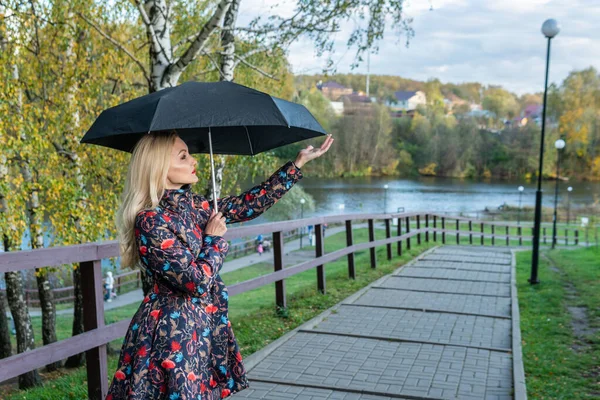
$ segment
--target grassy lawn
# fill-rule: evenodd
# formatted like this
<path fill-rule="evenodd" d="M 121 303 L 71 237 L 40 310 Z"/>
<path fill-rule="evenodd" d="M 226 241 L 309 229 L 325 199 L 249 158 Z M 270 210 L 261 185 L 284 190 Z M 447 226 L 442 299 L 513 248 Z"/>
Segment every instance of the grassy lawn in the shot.
<path fill-rule="evenodd" d="M 398 267 L 434 245 L 433 243 L 426 244 L 423 237 L 422 246 L 416 246 L 416 238 L 412 240 L 412 248 L 409 252 L 403 245 L 403 255 L 399 258 L 393 245 L 393 260 L 387 261 L 386 246 L 377 248 L 377 269 L 370 268 L 369 250 L 355 253 L 356 280 L 348 280 L 347 261 L 346 256 L 337 261 L 326 264 L 326 275 L 327 293 L 323 295 L 316 291 L 316 269 L 306 271 L 286 280 L 286 287 L 288 307 L 286 318 L 278 316 L 275 310 L 275 295 L 274 283 L 230 298 L 229 316 L 243 355 L 247 356 L 258 350 L 382 276 L 390 273 Z M 62 369 L 58 372 L 51 375 L 39 370 L 44 376 L 44 386 L 26 391 L 19 391 L 0 388 L 0 398 L 9 400 L 14 399 L 85 399 L 87 395 L 87 384 L 85 367 L 71 371 Z M 221 275 L 223 280 L 229 285 L 271 272 L 271 266 L 266 263 L 258 263 L 245 268 Z M 138 303 L 105 312 L 106 323 L 110 324 L 131 317 L 137 310 Z M 71 336 L 72 315 L 57 315 L 57 335 L 60 340 Z M 119 350 L 122 343 L 122 337 L 110 343 L 111 352 L 108 357 L 108 377 L 109 381 L 117 367 L 118 355 L 114 352 Z M 346 243 L 345 232 L 326 237 L 325 244 L 326 253 L 345 247 Z M 368 242 L 368 229 L 355 229 L 354 234 L 354 243 Z M 32 318 L 37 347 L 41 345 L 41 318 Z M 385 238 L 385 230 L 376 230 L 375 240 Z M 315 248 L 306 246 L 304 250 Z"/>
<path fill-rule="evenodd" d="M 578 399 L 597 398 L 600 394 L 600 331 L 580 339 L 574 335 L 568 306 L 587 306 L 590 326 L 598 328 L 600 324 L 600 251 L 597 247 L 572 250 L 555 250 L 543 252 L 562 273 L 552 270 L 545 256 L 540 258 L 539 271 L 540 284 L 532 286 L 527 281 L 530 275 L 531 252 L 517 252 L 517 274 L 523 348 L 523 355 L 528 396 L 532 399 Z M 572 284 L 577 293 L 575 297 L 569 295 L 565 288 L 567 280 Z"/>

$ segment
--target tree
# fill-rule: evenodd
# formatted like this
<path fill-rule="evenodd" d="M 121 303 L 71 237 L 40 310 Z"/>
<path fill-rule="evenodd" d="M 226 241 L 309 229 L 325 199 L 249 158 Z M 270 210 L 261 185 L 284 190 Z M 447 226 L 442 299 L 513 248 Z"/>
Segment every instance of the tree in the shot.
<path fill-rule="evenodd" d="M 120 181 L 125 163 L 123 155 L 109 155 L 104 149 L 87 147 L 85 152 L 79 152 L 80 126 L 90 126 L 93 118 L 104 107 L 123 101 L 123 90 L 129 93 L 128 73 L 124 59 L 118 59 L 104 41 L 96 41 L 82 29 L 82 20 L 68 18 L 78 12 L 94 12 L 86 2 L 56 1 L 49 8 L 35 3 L 24 5 L 20 2 L 6 3 L 13 15 L 11 45 L 23 48 L 13 60 L 18 66 L 19 75 L 12 91 L 7 90 L 9 105 L 22 100 L 23 105 L 6 113 L 13 118 L 7 124 L 20 130 L 7 146 L 13 151 L 12 164 L 19 167 L 7 175 L 12 195 L 11 202 L 29 213 L 17 212 L 24 230 L 27 226 L 32 234 L 31 248 L 43 246 L 44 222 L 41 217 L 45 216 L 54 227 L 67 225 L 73 229 L 56 229 L 52 231 L 53 239 L 51 244 L 74 244 L 114 238 L 113 217 L 109 211 L 116 208 L 118 190 L 114 190 Z M 47 345 L 56 340 L 54 324 L 54 307 L 47 275 L 55 269 L 44 268 L 35 270 L 42 308 L 43 340 Z M 73 335 L 83 332 L 83 312 L 78 265 L 72 266 L 75 295 Z M 81 365 L 83 358 L 82 354 L 71 358 L 66 363 L 74 366 Z M 93 62 L 94 79 L 90 79 L 89 64 Z M 89 196 L 93 190 L 99 191 L 95 196 Z M 7 223 L 1 228 L 9 228 L 11 224 Z M 18 204 L 15 199 L 24 199 Z"/>
<path fill-rule="evenodd" d="M 273 205 L 265 215 L 266 219 L 277 221 L 298 219 L 301 217 L 300 212 L 301 207 L 304 207 L 304 212 L 314 211 L 315 207 L 315 201 L 313 197 L 302 189 L 301 185 L 294 185 L 291 190 L 274 205 Z M 305 204 L 302 206 L 300 202 L 301 198 L 305 200 Z"/>
<path fill-rule="evenodd" d="M 560 89 L 560 109 L 557 113 L 559 117 L 559 131 L 567 143 L 564 150 L 567 163 L 565 171 L 570 171 L 589 179 L 600 179 L 600 175 L 590 175 L 590 171 L 595 171 L 593 166 L 600 153 L 600 135 L 598 122 L 600 121 L 600 77 L 594 67 L 570 73 L 563 83 Z"/>
<path fill-rule="evenodd" d="M 484 96 L 482 105 L 484 109 L 493 112 L 497 118 L 511 119 L 518 114 L 519 107 L 514 95 L 503 89 L 498 87 L 491 87 L 486 90 Z"/>

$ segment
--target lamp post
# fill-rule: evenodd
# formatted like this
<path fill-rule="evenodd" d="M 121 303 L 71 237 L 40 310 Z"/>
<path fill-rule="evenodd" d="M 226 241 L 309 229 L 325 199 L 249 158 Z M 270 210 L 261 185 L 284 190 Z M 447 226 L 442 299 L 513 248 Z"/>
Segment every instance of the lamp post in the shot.
<path fill-rule="evenodd" d="M 520 221 L 521 207 L 522 194 L 524 190 L 524 188 L 523 186 L 519 186 L 518 188 L 519 194 L 519 199 L 518 216 L 518 225 L 520 225 Z"/>
<path fill-rule="evenodd" d="M 305 199 L 303 198 L 300 199 L 301 207 L 301 219 L 303 219 L 303 208 L 305 203 Z M 302 249 L 302 242 L 304 230 L 304 226 L 301 227 L 300 242 L 300 249 Z"/>
<path fill-rule="evenodd" d="M 556 244 L 556 240 L 557 230 L 556 226 L 557 224 L 557 216 L 558 194 L 559 172 L 560 160 L 560 156 L 562 149 L 564 149 L 566 143 L 563 139 L 559 139 L 555 141 L 555 147 L 557 150 L 557 162 L 556 171 L 555 194 L 554 210 L 553 219 L 553 230 L 552 249 L 554 249 Z"/>
<path fill-rule="evenodd" d="M 546 69 L 545 74 L 544 97 L 542 116 L 542 122 L 539 161 L 538 180 L 538 185 L 536 193 L 535 213 L 534 224 L 532 261 L 531 274 L 529 280 L 531 285 L 539 283 L 537 274 L 538 270 L 539 250 L 539 244 L 541 217 L 542 196 L 541 183 L 542 178 L 543 158 L 546 113 L 548 77 L 550 56 L 550 49 L 551 39 L 555 37 L 559 32 L 560 28 L 557 21 L 553 19 L 547 19 L 542 26 L 542 32 L 547 39 Z"/>
<path fill-rule="evenodd" d="M 569 225 L 570 221 L 570 191 L 571 193 L 573 189 L 570 185 L 567 189 L 567 225 Z"/>
<path fill-rule="evenodd" d="M 384 193 L 384 213 L 386 212 L 387 208 L 387 192 L 388 186 L 386 183 L 384 186 L 385 195 Z"/>

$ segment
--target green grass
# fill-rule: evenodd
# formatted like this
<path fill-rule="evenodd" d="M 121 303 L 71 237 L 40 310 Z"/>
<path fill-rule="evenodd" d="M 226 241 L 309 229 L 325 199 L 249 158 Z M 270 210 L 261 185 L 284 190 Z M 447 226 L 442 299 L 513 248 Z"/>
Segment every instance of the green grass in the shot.
<path fill-rule="evenodd" d="M 347 258 L 343 256 L 340 260 L 325 264 L 327 291 L 325 295 L 318 293 L 316 287 L 316 270 L 312 269 L 286 279 L 287 303 L 287 318 L 279 317 L 275 310 L 275 298 L 274 283 L 231 298 L 229 314 L 242 354 L 247 356 L 258 350 L 352 294 L 382 276 L 389 273 L 435 244 L 423 242 L 421 246 L 417 246 L 414 238 L 410 252 L 403 245 L 403 255 L 399 258 L 393 245 L 393 259 L 388 262 L 385 245 L 377 248 L 377 269 L 370 268 L 369 250 L 355 253 L 356 280 L 348 279 Z M 82 399 L 87 398 L 86 368 L 79 368 L 72 371 L 61 369 L 58 373 L 44 374 L 44 386 L 24 391 L 12 391 L 0 388 L 0 398 L 9 400 L 22 399 L 41 399 L 45 400 Z M 227 285 L 253 278 L 271 272 L 272 267 L 265 262 L 221 275 Z M 104 314 L 107 325 L 133 316 L 140 304 L 133 304 L 128 306 L 110 310 Z M 72 315 L 57 315 L 57 336 L 60 341 L 71 336 Z M 346 247 L 345 232 L 325 238 L 325 253 Z M 117 366 L 118 354 L 110 353 L 108 357 L 108 377 L 109 381 Z M 355 229 L 354 234 L 354 244 L 368 241 L 368 229 Z M 32 318 L 36 341 L 36 347 L 41 345 L 41 318 Z M 108 344 L 113 351 L 119 350 L 123 339 L 119 338 Z M 385 238 L 385 230 L 375 230 L 375 240 Z"/>
<path fill-rule="evenodd" d="M 532 399 L 584 399 L 596 397 L 600 392 L 599 376 L 600 372 L 600 332 L 586 339 L 587 345 L 578 352 L 573 349 L 575 344 L 581 344 L 574 335 L 571 326 L 571 317 L 566 306 L 578 304 L 587 305 L 590 317 L 591 325 L 597 327 L 599 322 L 600 296 L 600 270 L 598 264 L 600 252 L 596 247 L 572 250 L 556 250 L 545 252 L 565 275 L 553 271 L 544 257 L 540 257 L 539 270 L 540 284 L 531 286 L 527 281 L 530 275 L 531 252 L 517 252 L 517 276 L 525 373 L 528 397 Z M 565 277 L 575 286 L 578 293 L 578 299 L 574 301 L 568 299 L 565 288 Z"/>

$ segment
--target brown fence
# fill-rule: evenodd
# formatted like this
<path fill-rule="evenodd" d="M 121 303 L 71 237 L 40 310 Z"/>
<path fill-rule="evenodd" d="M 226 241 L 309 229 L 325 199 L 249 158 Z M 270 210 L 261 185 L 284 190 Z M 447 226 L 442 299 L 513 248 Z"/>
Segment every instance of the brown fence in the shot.
<path fill-rule="evenodd" d="M 304 219 L 229 229 L 224 237 L 229 240 L 251 236 L 273 234 L 274 272 L 246 281 L 229 286 L 229 295 L 233 296 L 274 282 L 277 307 L 286 307 L 285 278 L 316 267 L 317 287 L 322 293 L 326 293 L 326 285 L 324 264 L 347 256 L 349 278 L 355 278 L 354 252 L 369 249 L 371 268 L 377 268 L 376 247 L 386 245 L 388 260 L 393 258 L 392 244 L 396 244 L 397 254 L 402 255 L 403 244 L 409 250 L 413 239 L 418 245 L 422 241 L 461 242 L 461 234 L 471 244 L 484 244 L 484 237 L 496 244 L 509 245 L 511 239 L 521 243 L 532 239 L 524 230 L 524 226 L 486 222 L 460 217 L 451 217 L 428 213 L 404 213 L 400 214 L 352 214 Z M 64 340 L 0 360 L 0 383 L 30 371 L 67 358 L 85 351 L 88 383 L 88 395 L 90 399 L 104 399 L 108 390 L 107 358 L 106 343 L 124 336 L 131 320 L 127 319 L 108 325 L 104 324 L 104 314 L 101 259 L 118 256 L 118 242 L 104 242 L 17 252 L 0 253 L 0 273 L 11 271 L 25 270 L 74 263 L 79 263 L 81 269 L 85 332 Z M 316 258 L 288 268 L 283 269 L 283 234 L 308 225 L 314 225 L 316 238 Z M 323 224 L 346 224 L 346 248 L 325 254 L 324 249 Z M 353 222 L 368 220 L 369 242 L 353 244 Z M 374 220 L 383 220 L 385 224 L 386 239 L 375 240 Z M 578 244 L 579 231 L 574 229 L 572 244 Z M 397 225 L 396 234 L 392 236 L 392 221 Z M 556 239 L 568 241 L 568 234 Z M 490 227 L 492 232 L 486 232 L 485 227 Z M 466 224 L 467 230 L 461 230 Z"/>
<path fill-rule="evenodd" d="M 114 276 L 115 282 L 114 289 L 119 296 L 125 292 L 121 289 L 125 286 L 135 288 L 140 288 L 141 284 L 141 271 L 138 269 L 129 271 Z M 229 249 L 228 256 L 229 260 L 244 256 L 250 253 L 256 252 L 255 239 L 252 239 L 231 245 Z M 74 286 L 64 286 L 66 287 L 55 288 L 51 289 L 53 293 L 55 304 L 74 302 Z M 28 307 L 35 308 L 40 307 L 39 293 L 38 289 L 32 289 L 24 288 L 25 301 Z M 299 229 L 284 232 L 284 241 L 294 240 L 299 237 Z M 6 296 L 6 289 L 0 289 L 0 296 Z M 265 238 L 271 238 L 268 234 Z"/>

